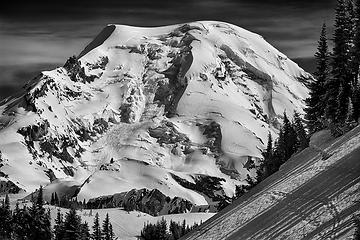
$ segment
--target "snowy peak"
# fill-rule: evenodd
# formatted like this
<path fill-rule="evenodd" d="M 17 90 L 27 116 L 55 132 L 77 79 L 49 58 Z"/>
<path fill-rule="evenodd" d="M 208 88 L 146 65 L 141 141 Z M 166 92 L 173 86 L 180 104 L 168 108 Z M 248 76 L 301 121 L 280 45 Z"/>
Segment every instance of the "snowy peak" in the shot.
<path fill-rule="evenodd" d="M 81 53 L 78 58 L 70 58 L 63 67 L 44 72 L 27 84 L 24 95 L 7 100 L 0 108 L 1 115 L 0 120 L 1 181 L 8 182 L 28 191 L 51 182 L 47 189 L 51 191 L 69 186 L 78 186 L 78 199 L 121 193 L 136 189 L 157 189 L 170 198 L 180 197 L 198 205 L 206 205 L 218 201 L 223 195 L 232 196 L 236 185 L 247 184 L 246 179 L 254 178 L 268 132 L 276 136 L 279 119 L 285 110 L 290 116 L 295 110 L 301 113 L 308 91 L 304 83 L 312 77 L 258 35 L 236 26 L 223 22 L 203 21 L 185 24 L 152 28 L 143 28 L 120 25 L 108 25 Z M 212 186 L 213 194 L 200 186 Z"/>

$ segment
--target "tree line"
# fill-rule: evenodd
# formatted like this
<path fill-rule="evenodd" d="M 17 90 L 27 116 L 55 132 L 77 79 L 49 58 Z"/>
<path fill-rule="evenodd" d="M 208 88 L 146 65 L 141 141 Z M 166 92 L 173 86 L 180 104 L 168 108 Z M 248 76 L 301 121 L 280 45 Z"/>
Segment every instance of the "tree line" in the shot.
<path fill-rule="evenodd" d="M 302 150 L 309 146 L 309 136 L 305 130 L 305 126 L 302 119 L 298 113 L 294 112 L 293 120 L 291 122 L 284 111 L 283 118 L 283 123 L 280 128 L 278 140 L 273 141 L 272 136 L 269 132 L 268 137 L 267 147 L 263 154 L 263 161 L 257 172 L 258 177 L 257 182 L 261 181 L 270 175 L 274 173 L 279 170 L 280 166 L 288 160 L 293 154 Z"/>
<path fill-rule="evenodd" d="M 141 238 L 145 240 L 175 240 L 179 239 L 197 227 L 199 227 L 197 223 L 191 226 L 187 225 L 185 219 L 181 224 L 171 220 L 168 229 L 167 222 L 163 217 L 161 220 L 154 224 L 150 223 L 145 224 L 141 232 Z"/>
<path fill-rule="evenodd" d="M 81 218 L 76 212 L 76 208 L 72 207 L 67 213 L 63 214 L 59 209 L 54 220 L 55 224 L 52 228 L 51 223 L 51 219 L 50 210 L 44 207 L 43 188 L 40 186 L 36 199 L 32 199 L 32 204 L 29 208 L 25 205 L 20 209 L 18 202 L 15 208 L 11 211 L 10 204 L 8 195 L 6 195 L 0 206 L 0 239 L 5 240 L 113 240 L 118 239 L 114 234 L 113 228 L 108 213 L 101 224 L 98 212 L 95 214 L 91 232 L 87 222 L 83 222 Z M 145 240 L 152 240 L 157 239 L 162 240 L 175 240 L 180 238 L 198 226 L 197 222 L 192 226 L 187 225 L 185 219 L 181 224 L 173 221 L 168 226 L 166 220 L 162 219 L 156 223 L 146 223 L 141 231 L 140 237 Z M 56 201 L 57 196 L 54 192 L 52 199 Z M 92 208 L 89 213 L 92 215 Z"/>
<path fill-rule="evenodd" d="M 54 226 L 52 229 L 50 210 L 44 208 L 43 191 L 42 187 L 40 187 L 36 199 L 33 199 L 30 207 L 24 206 L 20 209 L 18 202 L 13 210 L 10 209 L 10 203 L 8 195 L 6 195 L 0 206 L 0 239 L 9 240 L 83 240 L 112 240 L 116 239 L 114 234 L 112 225 L 108 213 L 101 225 L 99 215 L 100 214 L 96 213 L 93 224 L 91 233 L 87 222 L 82 222 L 81 218 L 76 212 L 75 208 L 71 208 L 66 214 L 62 214 L 60 210 L 58 210 Z"/>
<path fill-rule="evenodd" d="M 352 128 L 358 123 L 360 116 L 360 73 L 359 69 L 360 63 L 360 0 L 338 0 L 335 12 L 334 34 L 332 39 L 333 43 L 333 48 L 331 52 L 329 49 L 326 24 L 324 23 L 321 30 L 317 50 L 315 54 L 316 66 L 316 70 L 314 74 L 314 78 L 308 85 L 310 91 L 309 96 L 306 100 L 305 117 L 303 121 L 298 113 L 294 113 L 294 119 L 291 123 L 284 112 L 283 125 L 281 126 L 278 139 L 274 142 L 271 135 L 269 133 L 267 147 L 263 154 L 264 160 L 258 172 L 258 181 L 260 181 L 278 170 L 281 165 L 291 157 L 291 155 L 309 146 L 309 139 L 312 134 L 323 129 L 330 129 L 333 136 L 339 136 Z"/>
<path fill-rule="evenodd" d="M 335 17 L 332 52 L 329 51 L 326 23 L 323 24 L 318 43 L 317 52 L 315 53 L 316 65 L 315 79 L 309 84 L 310 96 L 306 100 L 305 117 L 310 134 L 325 128 L 331 129 L 333 134 L 341 134 L 353 124 L 358 122 L 360 115 L 360 91 L 359 76 L 360 54 L 360 0 L 353 1 L 349 0 L 338 0 L 335 12 Z"/>

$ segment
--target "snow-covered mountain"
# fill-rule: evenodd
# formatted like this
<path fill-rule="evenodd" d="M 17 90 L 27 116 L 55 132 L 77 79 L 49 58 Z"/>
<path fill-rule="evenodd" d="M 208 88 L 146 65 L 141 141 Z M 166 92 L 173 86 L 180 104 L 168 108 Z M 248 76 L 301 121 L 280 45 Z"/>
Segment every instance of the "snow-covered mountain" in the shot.
<path fill-rule="evenodd" d="M 152 28 L 144 28 L 119 25 L 108 25 L 81 53 L 77 58 L 70 58 L 63 67 L 43 72 L 24 87 L 24 92 L 2 102 L 0 108 L 0 190 L 16 192 L 21 189 L 30 192 L 42 185 L 46 185 L 47 194 L 55 193 L 77 195 L 79 200 L 143 189 L 156 189 L 169 198 L 179 197 L 198 205 L 208 205 L 225 195 L 232 196 L 236 185 L 247 184 L 246 179 L 256 177 L 256 170 L 269 130 L 275 137 L 284 110 L 291 116 L 294 110 L 301 112 L 308 93 L 305 83 L 312 77 L 258 35 L 228 23 L 209 21 L 200 21 L 186 24 Z"/>

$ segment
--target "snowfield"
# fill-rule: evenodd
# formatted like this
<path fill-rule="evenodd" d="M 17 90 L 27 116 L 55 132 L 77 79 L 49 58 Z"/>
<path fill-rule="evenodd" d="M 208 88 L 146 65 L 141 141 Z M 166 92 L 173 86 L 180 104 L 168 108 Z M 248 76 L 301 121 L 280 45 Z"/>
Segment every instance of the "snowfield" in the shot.
<path fill-rule="evenodd" d="M 110 221 L 113 227 L 114 232 L 115 236 L 122 240 L 130 240 L 139 239 L 136 237 L 140 236 L 141 231 L 145 224 L 150 223 L 155 223 L 159 221 L 163 218 L 167 221 L 169 227 L 170 220 L 181 223 L 184 219 L 189 226 L 195 223 L 201 224 L 200 223 L 205 221 L 214 215 L 214 213 L 187 213 L 183 214 L 167 215 L 158 217 L 154 217 L 150 215 L 140 212 L 133 211 L 131 212 L 127 212 L 121 209 L 117 208 L 115 209 L 105 209 L 89 210 L 88 209 L 80 211 L 77 211 L 77 213 L 81 218 L 83 222 L 87 222 L 90 228 L 93 224 L 94 218 L 96 213 L 99 213 L 99 218 L 101 222 L 105 219 L 107 213 L 109 215 Z M 64 215 L 69 210 L 51 206 L 47 206 L 50 210 L 52 219 L 54 220 L 59 209 Z M 51 223 L 54 224 L 54 221 Z"/>
<path fill-rule="evenodd" d="M 21 96 L 7 99 L 0 104 L 0 181 L 8 184 L 1 192 L 33 191 L 41 185 L 45 186 L 45 198 L 49 199 L 53 191 L 62 196 L 76 196 L 80 200 L 129 191 L 133 189 L 157 189 L 170 198 L 179 197 L 196 205 L 212 205 L 225 196 L 233 196 L 236 185 L 247 185 L 246 178 L 256 178 L 256 169 L 269 132 L 276 137 L 284 110 L 291 117 L 295 110 L 301 113 L 308 93 L 306 83 L 313 77 L 265 41 L 261 36 L 231 24 L 212 21 L 202 21 L 185 24 L 150 28 L 144 28 L 120 25 L 108 25 L 81 53 L 77 58 L 69 59 L 64 66 L 50 71 L 45 71 L 27 83 Z M 211 195 L 206 186 L 213 186 Z"/>

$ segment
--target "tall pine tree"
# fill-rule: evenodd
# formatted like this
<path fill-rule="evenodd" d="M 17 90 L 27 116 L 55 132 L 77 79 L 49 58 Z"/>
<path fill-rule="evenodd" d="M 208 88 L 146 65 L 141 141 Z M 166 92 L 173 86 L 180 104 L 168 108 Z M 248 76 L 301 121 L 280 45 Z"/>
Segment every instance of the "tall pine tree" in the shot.
<path fill-rule="evenodd" d="M 66 214 L 63 225 L 64 233 L 62 240 L 79 240 L 81 236 L 81 227 L 82 227 L 81 223 L 81 219 L 77 214 L 75 209 L 73 208 L 71 208 L 69 212 Z"/>
<path fill-rule="evenodd" d="M 30 235 L 30 239 L 35 240 L 47 240 L 52 238 L 51 221 L 50 212 L 45 210 L 43 206 L 44 203 L 43 198 L 43 189 L 41 185 L 40 188 L 38 192 L 36 200 L 34 200 L 33 204 L 29 211 L 30 215 L 32 219 L 30 227 L 31 231 Z"/>
<path fill-rule="evenodd" d="M 351 83 L 350 58 L 350 45 L 351 31 L 349 23 L 349 17 L 345 0 L 338 0 L 336 10 L 333 53 L 332 70 L 332 77 L 327 81 L 326 86 L 327 91 L 326 96 L 326 102 L 327 104 L 325 110 L 326 117 L 333 122 L 338 122 L 342 123 L 345 122 L 349 106 L 349 99 L 351 95 Z"/>
<path fill-rule="evenodd" d="M 91 239 L 89 227 L 86 221 L 85 223 L 81 224 L 80 236 L 80 240 L 89 240 Z"/>
<path fill-rule="evenodd" d="M 304 127 L 303 122 L 299 114 L 295 110 L 294 114 L 294 118 L 293 127 L 296 133 L 298 140 L 297 150 L 299 151 L 304 149 L 308 147 L 309 145 L 309 138 Z"/>
<path fill-rule="evenodd" d="M 6 194 L 5 198 L 2 203 L 2 205 L 0 208 L 0 239 L 10 239 L 12 232 L 12 213 L 10 209 L 10 203 L 8 195 Z"/>
<path fill-rule="evenodd" d="M 317 51 L 315 54 L 316 64 L 317 66 L 316 71 L 314 74 L 315 79 L 310 83 L 309 89 L 310 91 L 309 96 L 306 100 L 307 107 L 305 109 L 306 114 L 305 116 L 310 133 L 313 133 L 323 128 L 323 126 L 321 118 L 323 117 L 326 104 L 325 99 L 325 84 L 329 79 L 329 53 L 327 39 L 326 24 L 324 23 L 321 31 L 320 38 L 318 42 L 318 46 Z"/>
<path fill-rule="evenodd" d="M 92 225 L 93 230 L 92 239 L 95 240 L 101 240 L 102 237 L 101 234 L 99 215 L 97 212 L 94 219 L 93 227 Z"/>
<path fill-rule="evenodd" d="M 352 95 L 353 113 L 353 119 L 358 122 L 360 115 L 360 81 L 359 77 L 360 57 L 360 0 L 356 0 L 355 5 L 355 28 L 354 45 L 352 53 L 353 53 L 353 71 L 354 75 L 353 82 L 353 91 Z"/>
<path fill-rule="evenodd" d="M 358 80 L 359 76 L 360 56 L 360 0 L 356 0 L 355 5 L 355 9 L 354 26 L 355 24 L 354 37 L 353 44 L 354 44 L 352 53 L 353 55 L 353 65 L 354 81 L 353 85 L 356 85 L 359 79 Z"/>
<path fill-rule="evenodd" d="M 111 225 L 108 213 L 107 213 L 102 225 L 102 235 L 104 240 L 112 240 L 111 235 L 112 237 L 111 228 L 110 230 L 110 225 Z"/>
<path fill-rule="evenodd" d="M 283 117 L 284 119 L 283 126 L 283 130 L 285 146 L 284 153 L 284 159 L 282 160 L 282 164 L 283 163 L 289 159 L 292 155 L 292 154 L 296 152 L 298 143 L 298 138 L 296 132 L 293 127 L 293 126 L 289 120 L 285 112 Z"/>
<path fill-rule="evenodd" d="M 55 240 L 62 240 L 64 236 L 64 231 L 63 220 L 63 216 L 59 208 L 57 214 L 55 221 L 54 230 L 54 236 Z"/>

